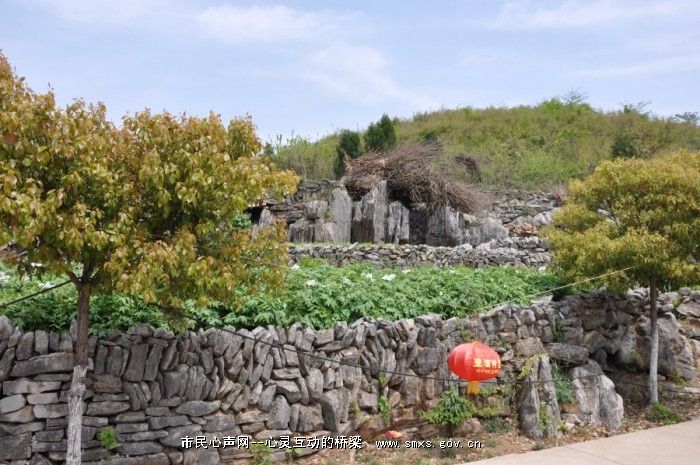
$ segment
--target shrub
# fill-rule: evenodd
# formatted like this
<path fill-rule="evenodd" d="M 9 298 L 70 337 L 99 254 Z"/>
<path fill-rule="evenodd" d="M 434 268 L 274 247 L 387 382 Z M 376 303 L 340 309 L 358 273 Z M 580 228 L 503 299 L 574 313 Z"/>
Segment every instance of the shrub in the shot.
<path fill-rule="evenodd" d="M 619 133 L 615 135 L 612 145 L 611 152 L 613 158 L 630 158 L 638 155 L 639 151 L 632 136 L 626 133 Z"/>
<path fill-rule="evenodd" d="M 384 152 L 394 147 L 397 141 L 396 134 L 393 122 L 385 113 L 378 122 L 370 124 L 364 136 L 365 142 L 366 151 Z"/>
<path fill-rule="evenodd" d="M 359 134 L 349 130 L 343 130 L 340 134 L 338 145 L 336 148 L 336 157 L 334 165 L 334 173 L 337 179 L 344 175 L 346 162 L 357 158 L 362 154 L 361 141 Z"/>
<path fill-rule="evenodd" d="M 477 410 L 474 404 L 464 396 L 460 395 L 457 389 L 449 389 L 443 393 L 441 400 L 434 409 L 427 411 L 421 412 L 421 417 L 434 424 L 445 426 L 454 427 L 473 417 Z"/>

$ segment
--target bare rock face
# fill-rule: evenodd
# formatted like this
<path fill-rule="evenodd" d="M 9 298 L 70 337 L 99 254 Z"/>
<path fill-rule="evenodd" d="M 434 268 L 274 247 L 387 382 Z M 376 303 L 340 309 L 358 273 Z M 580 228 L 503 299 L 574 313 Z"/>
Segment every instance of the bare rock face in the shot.
<path fill-rule="evenodd" d="M 351 238 L 352 212 L 353 202 L 345 189 L 336 188 L 331 192 L 330 214 L 332 225 L 332 234 L 334 242 L 349 242 Z"/>
<path fill-rule="evenodd" d="M 554 386 L 549 358 L 545 353 L 530 358 L 521 371 L 521 380 L 520 387 L 516 395 L 516 407 L 520 426 L 523 433 L 532 438 L 551 437 L 559 434 L 558 427 L 560 423 L 560 411 Z"/>
<path fill-rule="evenodd" d="M 377 186 L 373 188 L 359 201 L 354 203 L 352 224 L 351 231 L 351 240 L 354 242 L 379 242 L 384 240 L 386 228 L 387 204 L 387 185 L 386 181 L 381 181 Z"/>
<path fill-rule="evenodd" d="M 455 246 L 463 243 L 463 235 L 461 227 L 464 221 L 460 213 L 448 206 L 443 206 L 438 208 L 429 215 L 425 243 L 429 245 L 442 246 Z"/>
<path fill-rule="evenodd" d="M 385 237 L 385 241 L 396 244 L 408 242 L 410 230 L 409 221 L 410 211 L 400 201 L 395 201 L 389 204 L 387 220 L 386 226 L 387 228 Z"/>
<path fill-rule="evenodd" d="M 572 383 L 578 409 L 578 417 L 590 426 L 604 426 L 614 430 L 620 428 L 624 412 L 622 397 L 615 390 L 614 383 L 604 375 L 600 366 L 592 359 L 586 365 L 572 369 L 569 373 Z"/>

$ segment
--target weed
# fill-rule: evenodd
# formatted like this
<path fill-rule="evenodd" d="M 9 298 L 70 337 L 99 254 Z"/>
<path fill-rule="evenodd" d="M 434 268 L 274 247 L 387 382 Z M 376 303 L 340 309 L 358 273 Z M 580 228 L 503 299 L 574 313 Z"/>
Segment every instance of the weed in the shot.
<path fill-rule="evenodd" d="M 485 418 L 480 421 L 485 432 L 490 433 L 501 433 L 511 430 L 510 426 L 504 418 L 498 417 L 494 417 L 490 418 Z"/>
<path fill-rule="evenodd" d="M 541 442 L 537 441 L 532 445 L 531 450 L 535 451 L 542 450 L 545 448 L 544 444 Z"/>
<path fill-rule="evenodd" d="M 570 404 L 575 402 L 573 387 L 571 380 L 563 375 L 557 366 L 555 365 L 552 370 L 552 374 L 556 396 L 559 405 L 566 404 Z"/>
<path fill-rule="evenodd" d="M 265 444 L 255 443 L 251 443 L 250 449 L 251 457 L 250 465 L 274 465 L 270 458 L 272 452 Z"/>
<path fill-rule="evenodd" d="M 378 409 L 381 416 L 383 422 L 385 426 L 389 426 L 391 423 L 391 408 L 389 400 L 386 395 L 381 395 L 378 400 Z"/>
<path fill-rule="evenodd" d="M 673 412 L 669 407 L 657 402 L 651 404 L 648 408 L 645 417 L 649 422 L 659 422 L 667 425 L 681 422 L 683 420 L 682 416 L 675 412 Z"/>
<path fill-rule="evenodd" d="M 117 439 L 117 434 L 115 429 L 111 427 L 105 427 L 100 429 L 98 436 L 100 443 L 102 448 L 110 450 L 115 448 L 119 446 Z"/>

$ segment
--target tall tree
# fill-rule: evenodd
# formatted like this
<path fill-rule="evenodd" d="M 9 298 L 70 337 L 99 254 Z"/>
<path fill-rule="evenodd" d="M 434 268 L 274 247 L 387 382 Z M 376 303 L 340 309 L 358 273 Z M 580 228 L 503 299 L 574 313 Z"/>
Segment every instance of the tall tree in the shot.
<path fill-rule="evenodd" d="M 552 227 L 544 232 L 553 252 L 554 262 L 567 276 L 573 279 L 596 276 L 618 270 L 627 270 L 605 277 L 605 283 L 614 289 L 625 289 L 631 286 L 644 285 L 649 286 L 651 340 L 649 378 L 649 394 L 651 402 L 658 402 L 657 374 L 659 341 L 657 319 L 657 299 L 659 288 L 698 281 L 700 273 L 700 152 L 681 151 L 662 158 L 648 160 L 624 159 L 602 162 L 586 180 L 571 182 L 565 205 L 555 214 Z"/>
<path fill-rule="evenodd" d="M 393 122 L 385 113 L 378 122 L 370 124 L 364 136 L 365 142 L 366 151 L 384 152 L 396 146 L 397 139 Z"/>
<path fill-rule="evenodd" d="M 29 89 L 22 78 L 16 76 L 5 57 L 0 55 L 0 206 L 0 242 L 13 241 L 26 250 L 28 260 L 42 262 L 50 272 L 68 275 L 78 291 L 77 319 L 72 385 L 68 395 L 69 413 L 67 464 L 80 464 L 82 405 L 88 361 L 89 307 L 93 292 L 119 291 L 167 305 L 179 305 L 181 299 L 196 299 L 203 305 L 214 299 L 228 302 L 235 288 L 242 285 L 253 291 L 258 287 L 280 285 L 286 260 L 283 226 L 279 225 L 262 231 L 253 240 L 249 229 L 240 229 L 235 221 L 246 208 L 265 195 L 283 195 L 295 189 L 296 177 L 289 172 L 280 172 L 258 155 L 262 148 L 250 119 L 236 119 L 225 126 L 216 114 L 201 118 L 142 112 L 124 119 L 120 129 L 107 120 L 104 105 L 89 105 L 79 100 L 63 109 L 57 107 L 52 93 L 38 94 Z"/>
<path fill-rule="evenodd" d="M 344 174 L 346 161 L 358 158 L 362 154 L 361 139 L 358 133 L 350 130 L 343 130 L 340 134 L 339 142 L 336 148 L 336 159 L 334 165 L 334 173 L 338 179 Z"/>

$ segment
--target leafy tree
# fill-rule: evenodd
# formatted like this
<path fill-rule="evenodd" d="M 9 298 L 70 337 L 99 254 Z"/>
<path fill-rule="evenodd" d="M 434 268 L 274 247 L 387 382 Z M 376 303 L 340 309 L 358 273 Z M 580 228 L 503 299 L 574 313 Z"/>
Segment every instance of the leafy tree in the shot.
<path fill-rule="evenodd" d="M 346 161 L 357 158 L 362 154 L 361 141 L 359 134 L 356 132 L 348 130 L 343 130 L 340 134 L 339 144 L 336 148 L 336 159 L 334 165 L 334 171 L 336 178 L 340 178 L 344 174 Z"/>
<path fill-rule="evenodd" d="M 29 262 L 42 262 L 50 273 L 67 275 L 78 290 L 78 300 L 73 379 L 70 389 L 67 464 L 80 464 L 82 404 L 88 360 L 89 306 L 92 293 L 116 291 L 159 303 L 166 309 L 180 304 L 181 299 L 194 298 L 202 305 L 213 299 L 227 301 L 241 285 L 250 291 L 262 286 L 276 286 L 283 278 L 286 251 L 282 226 L 268 228 L 253 241 L 249 228 L 238 228 L 235 219 L 262 195 L 282 195 L 294 189 L 296 178 L 291 173 L 275 171 L 266 160 L 255 155 L 262 149 L 250 119 L 232 120 L 227 127 L 214 113 L 203 118 L 155 114 L 146 111 L 124 118 L 120 128 L 108 121 L 104 104 L 91 105 L 79 100 L 64 108 L 57 108 L 52 92 L 37 95 L 13 71 L 5 57 L 0 55 L 0 206 L 0 242 L 13 241 L 26 250 Z"/>
<path fill-rule="evenodd" d="M 570 280 L 591 277 L 620 270 L 625 271 L 606 276 L 603 281 L 612 288 L 620 290 L 635 285 L 648 285 L 650 289 L 650 311 L 651 339 L 649 383 L 651 403 L 658 401 L 657 378 L 658 352 L 657 297 L 659 287 L 674 286 L 690 282 L 697 282 L 700 272 L 698 261 L 700 257 L 700 152 L 679 151 L 668 156 L 651 160 L 625 159 L 602 162 L 585 181 L 572 181 L 565 206 L 554 215 L 553 226 L 544 232 L 552 249 L 555 262 Z"/>
<path fill-rule="evenodd" d="M 396 146 L 397 139 L 393 122 L 385 113 L 378 122 L 370 124 L 364 136 L 365 146 L 367 151 L 384 152 Z"/>

